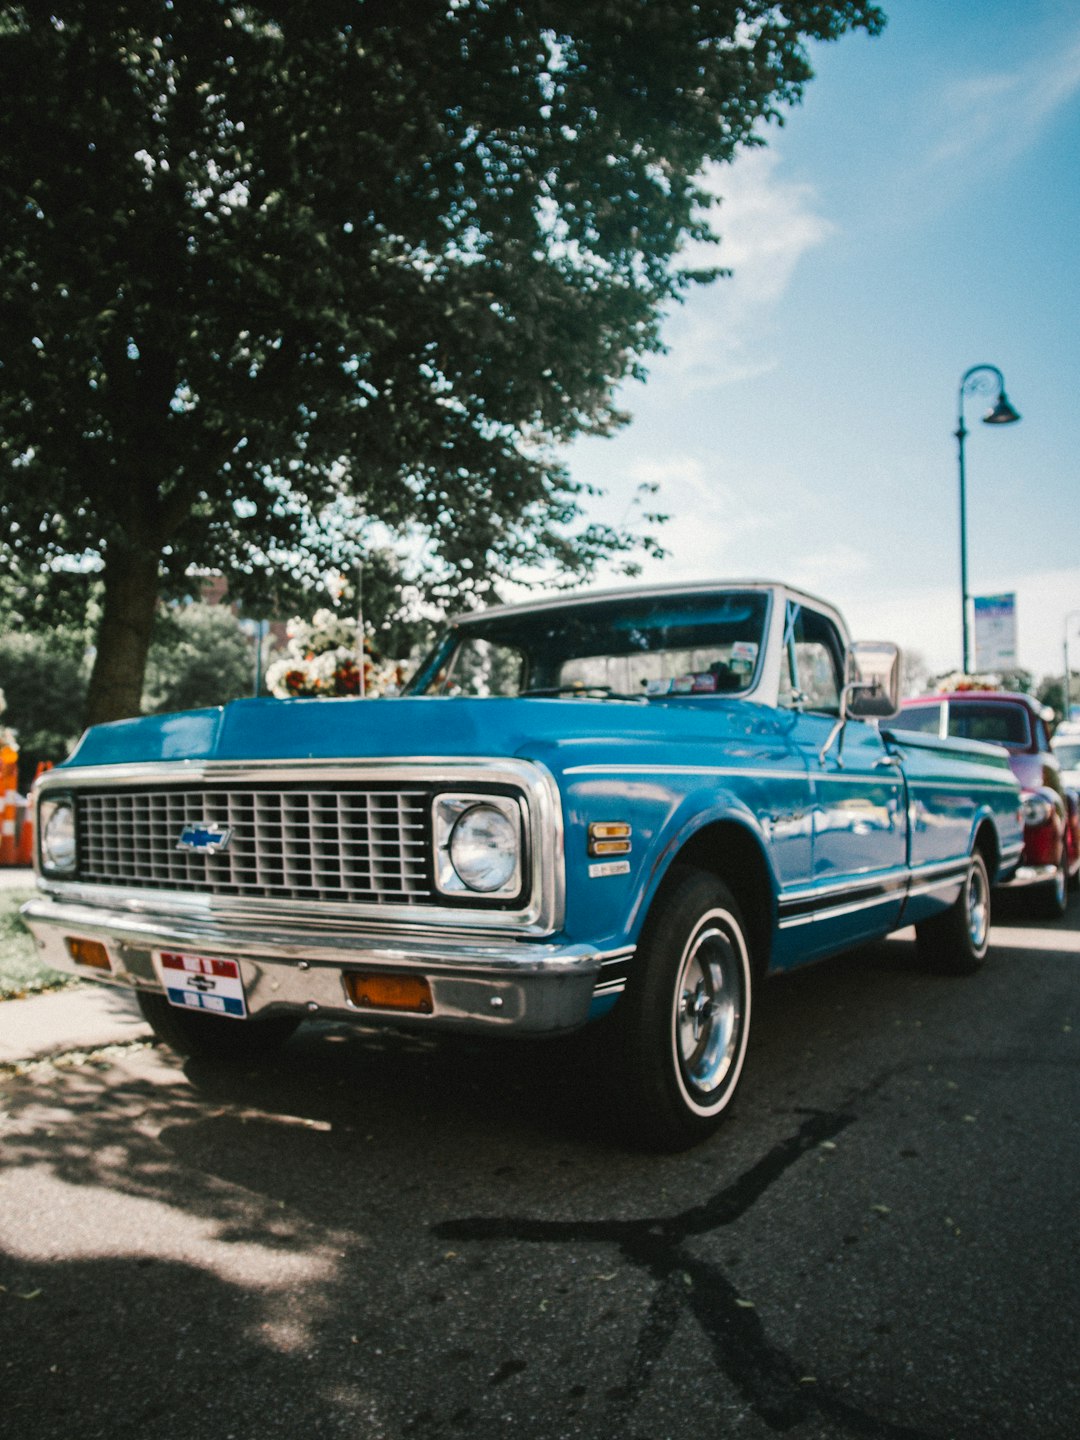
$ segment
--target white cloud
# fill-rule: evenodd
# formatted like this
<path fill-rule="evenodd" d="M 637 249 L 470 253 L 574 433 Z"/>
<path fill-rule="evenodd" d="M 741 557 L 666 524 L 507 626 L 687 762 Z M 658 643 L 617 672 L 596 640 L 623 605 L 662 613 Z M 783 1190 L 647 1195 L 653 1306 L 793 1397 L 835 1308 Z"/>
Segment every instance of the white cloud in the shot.
<path fill-rule="evenodd" d="M 797 557 L 791 577 L 785 576 L 792 584 L 828 599 L 836 595 L 839 590 L 857 582 L 874 567 L 874 562 L 866 551 L 839 540 L 827 549 Z"/>
<path fill-rule="evenodd" d="M 931 673 L 939 673 L 961 662 L 961 625 L 959 584 L 903 589 L 893 587 L 886 594 L 880 586 L 871 589 L 841 580 L 825 593 L 842 607 L 854 633 L 860 636 L 891 639 L 923 656 Z M 1038 678 L 1062 673 L 1066 617 L 1069 613 L 1070 668 L 1080 671 L 1080 567 L 1067 569 L 1033 572 L 1017 577 L 1013 584 L 1001 587 L 1016 593 L 1019 664 Z"/>
<path fill-rule="evenodd" d="M 774 369 L 777 360 L 762 342 L 768 338 L 772 314 L 787 293 L 799 261 L 807 251 L 826 242 L 836 228 L 817 212 L 817 196 L 812 186 L 781 178 L 781 153 L 774 148 L 745 151 L 732 165 L 713 167 L 706 178 L 706 188 L 715 195 L 713 223 L 721 238 L 719 245 L 693 245 L 683 257 L 689 267 L 721 264 L 734 272 L 694 298 L 693 305 L 673 312 L 666 332 L 673 354 L 656 367 L 657 376 L 676 378 L 681 386 L 712 387 L 754 377 Z"/>
<path fill-rule="evenodd" d="M 938 119 L 940 138 L 927 157 L 930 167 L 951 166 L 960 161 L 983 168 L 1016 158 L 1033 144 L 1047 124 L 1080 93 L 1080 32 L 1073 21 L 1066 37 L 1056 36 L 1042 50 L 1017 68 L 956 80 L 943 91 Z"/>
<path fill-rule="evenodd" d="M 782 155 L 776 148 L 748 150 L 731 166 L 713 168 L 706 185 L 716 196 L 720 210 L 716 218 L 721 237 L 719 252 L 722 262 L 734 269 L 733 286 L 744 306 L 774 305 L 786 291 L 798 261 L 807 250 L 820 244 L 834 232 L 834 226 L 815 212 L 817 196 L 811 185 L 782 179 L 778 174 Z"/>
<path fill-rule="evenodd" d="M 762 508 L 756 499 L 721 479 L 708 461 L 692 455 L 674 455 L 661 461 L 643 460 L 630 466 L 629 477 L 637 483 L 660 483 L 662 490 L 656 504 L 671 517 L 657 534 L 669 556 L 662 561 L 650 562 L 649 579 L 698 580 L 745 569 L 739 559 L 748 537 L 773 528 L 776 519 Z"/>

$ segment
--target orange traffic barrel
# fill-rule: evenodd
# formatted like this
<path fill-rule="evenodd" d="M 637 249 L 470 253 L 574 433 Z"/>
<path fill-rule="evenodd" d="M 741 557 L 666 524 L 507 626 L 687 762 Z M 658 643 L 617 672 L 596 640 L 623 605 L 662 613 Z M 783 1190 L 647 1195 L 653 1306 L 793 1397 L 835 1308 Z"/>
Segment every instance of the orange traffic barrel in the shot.
<path fill-rule="evenodd" d="M 23 821 L 18 834 L 16 848 L 16 864 L 29 866 L 33 864 L 34 833 L 34 817 L 33 794 L 31 788 L 31 794 L 27 801 Z M 52 767 L 52 762 L 44 761 L 37 764 L 34 781 Z"/>
<path fill-rule="evenodd" d="M 19 800 L 17 787 L 18 773 L 18 751 L 12 746 L 4 744 L 0 749 L 0 791 L 3 807 L 0 816 L 0 865 L 12 865 L 16 863 L 16 819 Z"/>

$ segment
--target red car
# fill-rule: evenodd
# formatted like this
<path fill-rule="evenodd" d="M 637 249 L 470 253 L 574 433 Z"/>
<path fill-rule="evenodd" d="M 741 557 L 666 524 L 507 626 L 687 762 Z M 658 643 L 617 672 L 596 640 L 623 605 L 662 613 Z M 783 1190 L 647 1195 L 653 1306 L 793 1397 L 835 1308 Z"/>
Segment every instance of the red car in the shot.
<path fill-rule="evenodd" d="M 966 738 L 1003 746 L 1009 753 L 1011 767 L 1023 789 L 1024 849 L 1018 870 L 1008 886 L 1030 886 L 1040 914 L 1053 918 L 1065 914 L 1068 889 L 1080 885 L 1080 802 L 1076 793 L 1062 785 L 1059 761 L 1051 749 L 1045 710 L 1031 695 L 973 688 L 903 701 L 901 713 L 889 727 Z"/>

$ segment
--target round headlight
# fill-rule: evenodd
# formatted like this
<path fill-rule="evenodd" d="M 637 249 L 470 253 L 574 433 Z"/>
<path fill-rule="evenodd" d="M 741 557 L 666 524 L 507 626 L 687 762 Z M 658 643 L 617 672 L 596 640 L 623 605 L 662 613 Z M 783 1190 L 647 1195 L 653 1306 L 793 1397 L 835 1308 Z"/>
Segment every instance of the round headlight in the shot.
<path fill-rule="evenodd" d="M 57 871 L 69 871 L 74 869 L 76 861 L 76 838 L 74 809 L 69 801 L 43 801 L 41 808 L 41 858 L 44 867 Z"/>
<path fill-rule="evenodd" d="M 1022 811 L 1025 825 L 1035 827 L 1045 824 L 1051 817 L 1054 808 L 1051 802 L 1044 796 L 1037 793 L 1028 793 L 1023 796 Z"/>
<path fill-rule="evenodd" d="M 518 828 L 507 814 L 491 805 L 477 804 L 466 811 L 455 824 L 449 840 L 449 855 L 455 872 L 469 889 L 482 893 L 498 891 L 510 882 L 518 865 Z"/>

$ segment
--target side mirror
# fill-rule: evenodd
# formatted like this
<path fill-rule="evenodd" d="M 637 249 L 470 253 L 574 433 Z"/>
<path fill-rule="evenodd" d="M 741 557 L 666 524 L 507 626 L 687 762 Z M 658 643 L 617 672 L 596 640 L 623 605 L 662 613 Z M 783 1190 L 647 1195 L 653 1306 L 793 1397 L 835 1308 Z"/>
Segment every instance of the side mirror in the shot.
<path fill-rule="evenodd" d="M 846 722 L 849 718 L 872 719 L 891 719 L 899 712 L 900 664 L 900 649 L 890 642 L 855 642 L 850 647 L 848 654 L 849 679 L 840 696 L 840 712 L 819 755 L 819 763 L 823 765 L 833 745 L 837 745 L 836 764 L 843 769 L 843 742 Z"/>
<path fill-rule="evenodd" d="M 858 718 L 890 719 L 899 712 L 901 653 L 895 643 L 874 641 L 853 643 L 849 651 L 849 666 L 850 682 L 846 690 L 846 715 Z"/>

